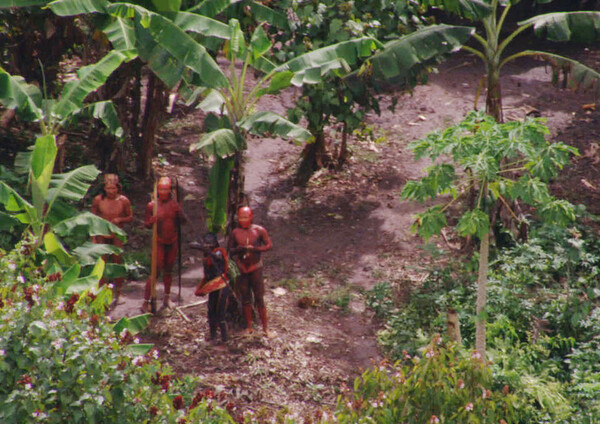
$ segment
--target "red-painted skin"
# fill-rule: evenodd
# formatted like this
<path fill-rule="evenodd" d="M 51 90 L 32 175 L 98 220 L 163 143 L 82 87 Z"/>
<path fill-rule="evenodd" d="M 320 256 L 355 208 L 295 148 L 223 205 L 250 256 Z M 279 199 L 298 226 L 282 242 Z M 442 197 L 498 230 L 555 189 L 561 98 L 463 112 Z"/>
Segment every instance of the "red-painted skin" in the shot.
<path fill-rule="evenodd" d="M 104 179 L 109 181 L 104 183 L 104 193 L 95 196 L 92 203 L 91 212 L 116 225 L 122 228 L 125 223 L 129 223 L 133 220 L 133 216 L 130 202 L 128 198 L 119 192 L 118 177 L 113 174 L 109 174 Z M 123 247 L 123 242 L 113 234 L 109 236 L 92 236 L 92 243 L 116 245 L 118 247 Z M 116 294 L 119 295 L 125 278 L 120 277 L 114 280 Z M 110 258 L 104 257 L 105 261 L 109 260 L 114 263 L 121 264 L 123 261 L 121 255 L 111 255 Z M 102 279 L 99 285 L 103 285 L 106 281 Z"/>
<path fill-rule="evenodd" d="M 241 273 L 237 281 L 241 296 L 244 316 L 246 320 L 246 333 L 252 332 L 252 295 L 254 295 L 254 300 L 265 334 L 269 336 L 267 315 L 264 298 L 263 264 L 261 258 L 261 253 L 272 249 L 272 243 L 267 231 L 264 227 L 252 223 L 252 210 L 248 207 L 243 207 L 238 210 L 238 221 L 241 228 L 236 228 L 231 232 L 228 243 L 229 254 L 235 259 Z"/>
<path fill-rule="evenodd" d="M 177 243 L 178 239 L 177 228 L 177 220 L 179 219 L 181 223 L 187 222 L 187 218 L 182 208 L 175 199 L 171 196 L 171 185 L 165 183 L 161 180 L 157 188 L 158 203 L 156 216 L 153 215 L 154 207 L 154 201 L 149 202 L 146 207 L 144 224 L 146 228 L 151 228 L 156 221 L 157 225 L 157 277 L 162 273 L 163 277 L 164 291 L 163 306 L 170 307 L 170 292 L 172 281 L 172 272 L 177 256 Z M 146 282 L 144 297 L 145 301 L 142 310 L 146 313 L 151 294 L 151 280 L 149 277 Z"/>

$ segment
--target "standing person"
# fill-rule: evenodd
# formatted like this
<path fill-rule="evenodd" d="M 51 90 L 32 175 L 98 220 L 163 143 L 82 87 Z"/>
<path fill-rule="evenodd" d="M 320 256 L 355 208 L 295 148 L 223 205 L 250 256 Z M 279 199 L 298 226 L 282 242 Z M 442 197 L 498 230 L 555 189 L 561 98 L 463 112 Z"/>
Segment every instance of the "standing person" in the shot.
<path fill-rule="evenodd" d="M 91 209 L 92 213 L 122 228 L 124 224 L 133 221 L 133 216 L 130 201 L 125 195 L 121 194 L 121 186 L 119 182 L 119 177 L 115 174 L 105 174 L 103 180 L 103 186 L 102 193 L 94 197 Z M 110 244 L 122 248 L 124 244 L 120 239 L 113 234 L 107 236 L 103 235 L 97 235 L 92 237 L 92 242 L 100 244 Z M 115 289 L 112 307 L 116 306 L 120 295 L 124 281 L 124 277 L 119 277 L 114 280 Z M 110 261 L 119 264 L 123 262 L 122 255 L 110 255 Z M 105 283 L 105 278 L 100 281 L 101 286 Z"/>
<path fill-rule="evenodd" d="M 157 228 L 157 259 L 156 272 L 157 277 L 162 273 L 163 277 L 164 289 L 163 308 L 171 308 L 170 297 L 170 292 L 172 281 L 172 270 L 177 256 L 178 234 L 177 228 L 178 222 L 183 223 L 187 222 L 187 218 L 184 213 L 182 207 L 175 199 L 172 194 L 172 183 L 170 177 L 161 177 L 158 182 L 157 187 L 157 194 L 158 200 L 156 206 L 156 215 L 154 215 L 155 201 L 153 200 L 148 203 L 146 207 L 144 224 L 146 228 L 151 228 L 156 222 Z M 144 313 L 148 311 L 148 307 L 151 301 L 151 278 L 149 277 L 146 282 L 144 297 L 144 302 L 141 309 Z"/>
<path fill-rule="evenodd" d="M 253 213 L 249 206 L 239 208 L 237 215 L 240 228 L 234 229 L 229 236 L 228 249 L 231 256 L 234 257 L 240 271 L 237 283 L 240 291 L 244 318 L 246 322 L 245 334 L 252 333 L 252 294 L 261 321 L 264 333 L 268 337 L 272 336 L 268 329 L 267 313 L 264 301 L 263 263 L 261 257 L 261 253 L 272 249 L 272 243 L 265 228 L 259 225 L 253 224 Z"/>
<path fill-rule="evenodd" d="M 195 242 L 190 243 L 190 247 L 202 250 L 204 254 L 203 263 L 204 276 L 202 280 L 195 291 L 195 295 L 202 296 L 209 292 L 208 307 L 209 337 L 210 341 L 215 342 L 217 337 L 217 326 L 220 330 L 222 343 L 226 343 L 228 339 L 227 330 L 226 316 L 227 303 L 230 292 L 227 275 L 228 263 L 227 255 L 225 249 L 219 246 L 218 240 L 216 235 L 212 233 L 207 233 L 203 238 L 202 244 Z"/>

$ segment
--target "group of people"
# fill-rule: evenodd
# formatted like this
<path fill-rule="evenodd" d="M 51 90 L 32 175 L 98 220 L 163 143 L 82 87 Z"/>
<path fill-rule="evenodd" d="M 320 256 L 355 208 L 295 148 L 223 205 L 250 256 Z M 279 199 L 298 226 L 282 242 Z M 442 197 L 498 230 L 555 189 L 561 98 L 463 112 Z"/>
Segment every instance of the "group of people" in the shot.
<path fill-rule="evenodd" d="M 264 301 L 265 290 L 261 254 L 272 248 L 272 243 L 265 228 L 253 223 L 253 214 L 250 206 L 243 206 L 236 212 L 239 226 L 231 231 L 227 244 L 227 249 L 220 248 L 216 234 L 208 233 L 202 238 L 202 242 L 192 242 L 189 247 L 202 249 L 204 276 L 196 291 L 197 295 L 209 294 L 208 309 L 209 337 L 211 341 L 217 341 L 217 329 L 221 334 L 221 341 L 226 342 L 228 338 L 227 325 L 225 318 L 228 300 L 234 292 L 240 297 L 242 313 L 246 323 L 244 334 L 253 333 L 253 299 L 265 335 L 269 337 L 267 312 Z M 144 224 L 146 228 L 152 228 L 155 234 L 153 259 L 157 262 L 152 264 L 155 270 L 155 278 L 162 274 L 164 289 L 163 308 L 171 308 L 170 297 L 174 266 L 177 258 L 179 234 L 178 225 L 186 223 L 188 219 L 179 200 L 173 194 L 172 180 L 168 177 L 161 177 L 157 183 L 155 197 L 146 205 Z M 94 197 L 91 212 L 120 227 L 134 220 L 130 200 L 123 194 L 118 175 L 107 173 L 104 177 L 102 192 Z M 94 236 L 92 242 L 123 247 L 123 242 L 113 234 L 109 236 Z M 148 312 L 151 303 L 152 287 L 152 277 L 146 280 L 142 312 Z M 228 272 L 229 260 L 227 251 L 234 260 L 239 270 L 239 275 L 235 281 L 229 281 Z M 114 295 L 113 308 L 118 303 L 124 281 L 124 277 L 114 278 Z M 111 255 L 109 260 L 114 263 L 123 263 L 121 255 Z M 106 280 L 101 280 L 100 284 L 105 284 Z M 218 284 L 208 284 L 214 281 Z"/>

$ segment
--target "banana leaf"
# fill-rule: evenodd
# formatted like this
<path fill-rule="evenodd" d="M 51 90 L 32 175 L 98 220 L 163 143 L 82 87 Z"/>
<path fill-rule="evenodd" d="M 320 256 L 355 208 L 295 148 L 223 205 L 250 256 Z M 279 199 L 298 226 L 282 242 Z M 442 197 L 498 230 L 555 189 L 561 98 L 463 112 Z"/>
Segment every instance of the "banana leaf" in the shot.
<path fill-rule="evenodd" d="M 212 167 L 209 176 L 209 184 L 207 196 L 205 202 L 205 206 L 207 210 L 207 228 L 209 232 L 217 233 L 224 229 L 227 221 L 227 207 L 230 177 L 230 173 L 234 165 L 234 157 L 222 158 L 218 157 Z"/>
<path fill-rule="evenodd" d="M 521 54 L 534 56 L 539 59 L 546 60 L 556 71 L 561 70 L 566 71 L 568 87 L 573 90 L 588 90 L 595 91 L 597 95 L 600 94 L 600 72 L 588 67 L 577 61 L 562 56 L 541 51 L 526 50 Z"/>
<path fill-rule="evenodd" d="M 53 232 L 47 231 L 43 237 L 43 243 L 45 251 L 49 254 L 55 257 L 61 265 L 73 264 L 74 260 L 73 256 L 69 254 L 60 241 Z"/>
<path fill-rule="evenodd" d="M 0 211 L 0 231 L 4 232 L 5 231 L 9 231 L 15 227 L 16 226 L 20 224 L 18 220 L 11 215 L 5 213 Z"/>
<path fill-rule="evenodd" d="M 109 21 L 101 27 L 103 31 L 112 44 L 115 49 L 122 50 L 128 50 L 132 51 L 136 50 L 137 40 L 134 24 L 129 20 L 116 17 Z"/>
<path fill-rule="evenodd" d="M 48 3 L 48 7 L 58 16 L 69 16 L 83 14 L 87 14 L 96 12 L 101 13 L 106 13 L 106 7 L 110 2 L 106 0 L 59 0 Z"/>
<path fill-rule="evenodd" d="M 105 255 L 120 254 L 124 250 L 114 245 L 87 242 L 82 245 L 72 250 L 71 252 L 77 259 L 78 263 L 82 266 L 89 266 L 95 264 L 99 258 Z"/>
<path fill-rule="evenodd" d="M 31 171 L 31 178 L 30 180 L 33 204 L 37 211 L 39 217 L 43 216 L 48 189 L 52 176 L 57 150 L 56 143 L 54 134 L 37 137 L 31 157 L 30 167 Z"/>
<path fill-rule="evenodd" d="M 584 11 L 579 12 L 562 12 L 539 15 L 525 21 L 519 22 L 519 26 L 529 25 L 533 25 L 535 34 L 539 37 L 548 39 L 552 41 L 573 41 L 583 43 L 597 43 L 600 39 L 600 12 Z"/>
<path fill-rule="evenodd" d="M 199 151 L 211 157 L 224 158 L 228 157 L 234 154 L 235 152 L 243 149 L 243 145 L 240 140 L 231 129 L 222 128 L 204 135 L 198 143 L 190 145 L 190 152 L 194 152 Z"/>
<path fill-rule="evenodd" d="M 101 120 L 111 134 L 118 138 L 122 137 L 124 132 L 115 107 L 113 101 L 100 101 L 85 106 L 85 111 L 89 110 L 93 118 Z"/>
<path fill-rule="evenodd" d="M 436 25 L 421 29 L 399 39 L 387 43 L 382 50 L 374 55 L 369 59 L 372 72 L 373 81 L 406 85 L 414 85 L 420 72 L 427 66 L 438 62 L 443 56 L 459 49 L 470 37 L 474 33 L 474 28 L 443 25 Z M 348 79 L 351 84 L 362 83 L 358 78 L 360 71 L 355 71 L 349 75 Z"/>
<path fill-rule="evenodd" d="M 203 46 L 197 42 L 193 38 L 171 21 L 164 17 L 141 7 L 125 3 L 116 3 L 109 6 L 108 10 L 113 16 L 125 18 L 135 14 L 141 25 L 148 30 L 150 35 L 160 48 L 179 61 L 187 68 L 195 72 L 208 87 L 227 87 L 227 79 L 216 62 Z M 138 42 L 138 52 L 142 44 Z"/>
<path fill-rule="evenodd" d="M 126 346 L 126 349 L 132 353 L 134 355 L 138 356 L 142 356 L 147 355 L 154 346 L 153 344 L 130 344 Z"/>
<path fill-rule="evenodd" d="M 239 126 L 254 135 L 259 135 L 272 134 L 287 139 L 291 139 L 298 144 L 309 141 L 312 136 L 311 133 L 302 127 L 289 121 L 281 116 L 272 112 L 266 111 L 260 111 L 239 122 Z"/>
<path fill-rule="evenodd" d="M 143 314 L 135 316 L 131 317 L 125 317 L 121 318 L 118 322 L 114 324 L 113 329 L 118 336 L 126 328 L 130 334 L 135 335 L 144 330 L 148 326 L 151 314 Z"/>
<path fill-rule="evenodd" d="M 47 4 L 47 0 L 0 0 L 0 9 L 11 8 L 29 7 L 34 6 L 44 6 Z"/>
<path fill-rule="evenodd" d="M 211 17 L 215 17 L 229 7 L 233 2 L 232 0 L 205 0 L 200 2 L 186 11 L 187 12 L 192 12 L 196 13 L 200 15 Z"/>
<path fill-rule="evenodd" d="M 7 212 L 14 212 L 18 214 L 12 216 L 24 224 L 29 224 L 39 221 L 39 216 L 35 208 L 15 191 L 14 189 L 2 181 L 0 181 L 0 203 L 2 203 Z"/>
<path fill-rule="evenodd" d="M 13 76 L 0 68 L 0 102 L 8 109 L 15 109 L 18 116 L 27 121 L 41 121 L 43 118 L 43 113 L 41 108 L 42 100 L 42 94 L 39 88 L 35 85 L 26 83 L 23 77 L 19 76 Z"/>
<path fill-rule="evenodd" d="M 194 13 L 180 12 L 175 15 L 173 22 L 176 25 L 184 31 L 188 31 L 200 34 L 204 36 L 209 36 L 225 40 L 228 39 L 230 34 L 228 25 L 207 16 L 203 16 Z"/>
<path fill-rule="evenodd" d="M 284 31 L 290 31 L 289 21 L 287 15 L 283 13 L 274 10 L 268 7 L 261 3 L 257 2 L 250 2 L 249 6 L 250 10 L 254 17 L 257 22 L 268 22 L 270 25 L 275 27 Z"/>
<path fill-rule="evenodd" d="M 125 240 L 126 234 L 121 228 L 100 217 L 89 212 L 84 212 L 79 215 L 64 220 L 58 223 L 54 227 L 55 233 L 62 237 L 68 235 L 78 227 L 82 227 L 90 236 L 115 234 L 120 240 Z"/>
<path fill-rule="evenodd" d="M 493 13 L 494 9 L 491 5 L 489 1 L 481 0 L 421 0 L 421 5 L 427 7 L 438 7 L 444 9 L 445 11 L 453 13 L 465 18 L 476 21 L 480 21 Z"/>
<path fill-rule="evenodd" d="M 100 172 L 94 165 L 85 165 L 67 173 L 52 175 L 51 184 L 47 197 L 49 210 L 56 199 L 60 198 L 78 202 L 86 195 L 91 183 L 96 179 Z"/>
<path fill-rule="evenodd" d="M 129 61 L 135 57 L 134 52 L 125 51 L 111 50 L 108 54 L 103 57 L 99 62 L 79 69 L 77 73 L 78 79 L 68 82 L 65 86 L 58 102 L 53 111 L 54 114 L 59 116 L 59 119 L 64 120 L 70 117 L 73 113 L 78 111 L 83 108 L 83 102 L 88 95 L 104 84 L 113 71 L 117 69 L 123 61 Z"/>

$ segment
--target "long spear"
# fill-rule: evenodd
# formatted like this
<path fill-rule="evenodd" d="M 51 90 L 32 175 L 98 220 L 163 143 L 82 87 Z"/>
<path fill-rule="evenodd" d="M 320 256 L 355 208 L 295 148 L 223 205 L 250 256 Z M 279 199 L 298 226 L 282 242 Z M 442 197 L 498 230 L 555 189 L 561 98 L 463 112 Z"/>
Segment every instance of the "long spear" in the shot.
<path fill-rule="evenodd" d="M 158 261 L 157 254 L 158 256 L 157 245 L 157 228 L 158 224 L 157 220 L 153 223 L 152 242 L 151 270 L 151 312 L 156 315 L 157 309 L 157 301 L 156 286 Z M 154 184 L 153 195 L 153 216 L 157 218 L 158 199 L 157 196 L 157 184 L 156 180 Z"/>
<path fill-rule="evenodd" d="M 181 221 L 178 217 L 176 222 L 178 241 L 178 291 L 178 305 L 181 306 L 181 292 L 182 284 L 181 280 L 182 264 L 182 242 L 181 225 Z M 178 178 L 175 178 L 176 192 L 176 199 L 177 203 L 181 206 L 180 201 L 180 190 L 178 180 Z"/>

